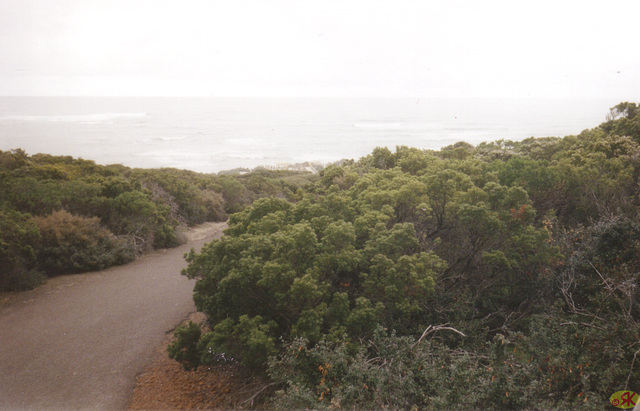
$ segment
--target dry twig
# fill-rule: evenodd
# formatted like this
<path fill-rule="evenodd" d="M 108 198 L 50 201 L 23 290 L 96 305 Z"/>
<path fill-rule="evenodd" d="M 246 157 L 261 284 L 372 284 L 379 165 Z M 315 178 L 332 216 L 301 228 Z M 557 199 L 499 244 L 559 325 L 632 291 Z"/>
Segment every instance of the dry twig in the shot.
<path fill-rule="evenodd" d="M 243 402 L 244 403 L 249 403 L 249 407 L 253 407 L 255 399 L 259 395 L 265 390 L 270 387 L 276 384 L 277 383 L 270 383 L 264 386 L 256 392 L 248 399 Z"/>
<path fill-rule="evenodd" d="M 631 363 L 630 370 L 628 376 L 626 380 L 625 387 L 624 389 L 627 390 L 629 385 L 629 381 L 631 376 L 635 361 L 637 356 L 640 352 L 640 349 L 634 353 L 633 359 Z"/>
<path fill-rule="evenodd" d="M 441 330 L 449 330 L 455 332 L 460 335 L 464 337 L 466 337 L 466 335 L 460 331 L 452 327 L 448 326 L 446 325 L 448 324 L 441 324 L 443 325 L 439 325 L 435 326 L 429 325 L 422 334 L 420 338 L 413 344 L 411 348 L 415 349 L 426 336 L 432 333 L 434 333 Z"/>

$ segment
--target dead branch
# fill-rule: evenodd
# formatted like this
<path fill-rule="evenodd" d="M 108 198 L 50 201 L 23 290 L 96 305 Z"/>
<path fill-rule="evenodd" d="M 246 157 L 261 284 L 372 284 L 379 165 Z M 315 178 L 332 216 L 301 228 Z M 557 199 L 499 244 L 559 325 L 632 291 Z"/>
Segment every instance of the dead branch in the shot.
<path fill-rule="evenodd" d="M 606 285 L 606 289 L 609 291 L 612 291 L 613 289 L 613 288 L 599 271 L 593 264 L 594 263 L 590 262 L 589 263 L 591 266 L 600 277 L 605 285 Z"/>
<path fill-rule="evenodd" d="M 559 324 L 560 326 L 569 325 L 580 325 L 588 327 L 595 328 L 600 330 L 604 330 L 604 328 L 600 327 L 597 326 L 592 324 L 580 322 L 569 321 L 567 322 L 566 322 Z"/>
<path fill-rule="evenodd" d="M 415 349 L 426 336 L 432 333 L 443 330 L 447 330 L 452 331 L 464 337 L 466 337 L 466 335 L 460 331 L 452 327 L 448 326 L 446 325 L 448 324 L 441 324 L 443 325 L 439 325 L 435 326 L 429 325 L 422 334 L 420 338 L 413 344 L 411 348 Z"/>
<path fill-rule="evenodd" d="M 637 356 L 640 352 L 640 349 L 634 353 L 633 359 L 631 363 L 630 370 L 628 376 L 626 380 L 625 387 L 624 389 L 627 390 L 629 385 L 629 381 L 632 373 L 635 361 Z"/>
<path fill-rule="evenodd" d="M 613 296 L 623 312 L 624 312 L 626 318 L 630 320 L 635 323 L 632 314 L 631 316 L 632 297 L 635 286 L 634 282 L 629 280 L 624 282 L 619 283 L 614 285 L 610 284 L 595 266 L 590 262 L 589 263 L 591 266 L 601 278 L 609 295 Z M 629 307 L 625 307 L 625 302 L 614 292 L 618 291 L 624 295 L 629 301 Z"/>
<path fill-rule="evenodd" d="M 254 401 L 258 395 L 259 395 L 265 390 L 270 387 L 274 385 L 276 385 L 276 383 L 270 383 L 264 386 L 255 393 L 248 399 L 242 402 L 245 403 L 249 403 L 249 407 L 253 407 L 254 403 Z"/>

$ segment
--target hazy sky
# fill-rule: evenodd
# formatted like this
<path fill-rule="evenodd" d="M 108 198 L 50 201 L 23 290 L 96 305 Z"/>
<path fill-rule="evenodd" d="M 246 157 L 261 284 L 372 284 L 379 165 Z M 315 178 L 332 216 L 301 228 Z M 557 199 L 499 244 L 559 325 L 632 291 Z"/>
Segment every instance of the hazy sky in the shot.
<path fill-rule="evenodd" d="M 462 96 L 515 97 L 602 97 L 636 101 L 640 95 L 640 56 L 638 51 L 640 0 L 595 1 L 443 0 L 338 0 L 179 0 L 0 0 L 0 95 L 188 95 L 225 96 L 276 95 L 458 97 Z"/>

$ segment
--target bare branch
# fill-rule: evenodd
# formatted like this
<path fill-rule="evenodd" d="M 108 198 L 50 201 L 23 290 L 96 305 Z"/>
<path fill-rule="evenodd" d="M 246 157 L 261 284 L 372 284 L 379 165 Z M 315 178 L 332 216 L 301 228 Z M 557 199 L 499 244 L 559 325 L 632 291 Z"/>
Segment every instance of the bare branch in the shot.
<path fill-rule="evenodd" d="M 268 388 L 274 385 L 276 385 L 276 383 L 271 383 L 264 386 L 250 397 L 250 398 L 244 401 L 243 403 L 249 403 L 249 407 L 253 407 L 254 403 L 254 401 L 258 395 Z"/>
<path fill-rule="evenodd" d="M 611 286 L 604 277 L 599 271 L 593 264 L 594 263 L 589 262 L 589 263 L 591 266 L 593 268 L 603 281 L 603 282 L 606 286 L 606 289 L 610 291 L 613 290 L 613 286 L 612 288 Z"/>
<path fill-rule="evenodd" d="M 580 322 L 569 321 L 567 322 L 566 322 L 559 324 L 560 326 L 569 325 L 580 325 L 588 327 L 595 328 L 600 330 L 604 330 L 604 328 L 600 327 L 597 326 L 592 324 Z"/>
<path fill-rule="evenodd" d="M 633 298 L 632 298 L 635 287 L 635 283 L 633 281 L 629 280 L 612 285 L 607 280 L 593 264 L 589 262 L 591 266 L 601 278 L 603 282 L 608 293 L 613 296 L 628 320 L 635 322 L 631 313 Z M 626 307 L 625 303 L 614 291 L 620 291 L 629 301 L 629 307 Z"/>
<path fill-rule="evenodd" d="M 447 330 L 452 331 L 464 337 L 466 337 L 466 335 L 460 331 L 452 327 L 448 326 L 446 325 L 448 324 L 441 324 L 443 325 L 439 325 L 435 326 L 429 325 L 422 334 L 420 338 L 413 344 L 411 348 L 414 349 L 418 346 L 423 339 L 429 334 L 434 333 L 441 330 Z"/>
<path fill-rule="evenodd" d="M 625 390 L 627 390 L 629 385 L 629 381 L 631 376 L 635 361 L 637 356 L 640 352 L 640 349 L 638 349 L 634 354 L 633 359 L 631 363 L 630 370 L 628 376 L 626 380 L 625 386 Z"/>

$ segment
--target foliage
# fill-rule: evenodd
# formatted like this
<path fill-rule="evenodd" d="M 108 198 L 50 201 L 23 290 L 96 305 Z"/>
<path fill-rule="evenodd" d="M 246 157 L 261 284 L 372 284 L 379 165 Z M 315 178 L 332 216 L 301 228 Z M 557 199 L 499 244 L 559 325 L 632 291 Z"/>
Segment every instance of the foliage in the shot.
<path fill-rule="evenodd" d="M 325 334 L 358 337 L 372 332 L 378 324 L 395 324 L 410 329 L 415 329 L 414 321 L 418 320 L 419 304 L 432 289 L 434 276 L 445 267 L 442 261 L 431 253 L 420 251 L 413 227 L 405 223 L 387 225 L 380 223 L 385 217 L 372 212 L 373 220 L 355 221 L 357 207 L 348 195 L 323 198 L 319 204 L 308 197 L 296 205 L 275 198 L 259 200 L 241 213 L 232 215 L 226 237 L 205 246 L 200 254 L 191 253 L 187 259 L 191 264 L 184 274 L 198 279 L 194 296 L 198 309 L 206 312 L 214 328 L 206 337 L 216 351 L 229 353 L 250 366 L 261 366 L 280 344 L 279 337 L 302 336 L 316 342 Z M 403 294 L 408 291 L 412 297 L 407 299 Z"/>
<path fill-rule="evenodd" d="M 256 373 L 266 374 L 278 389 L 271 402 L 274 408 L 395 408 L 550 409 L 605 408 L 610 394 L 621 389 L 640 390 L 640 307 L 640 185 L 640 117 L 637 103 L 624 102 L 612 108 L 604 124 L 572 136 L 502 140 L 471 145 L 462 141 L 437 151 L 398 146 L 394 151 L 380 146 L 359 161 L 345 160 L 326 167 L 318 176 L 263 170 L 246 174 L 207 175 L 178 170 L 133 170 L 120 166 L 105 167 L 71 157 L 29 156 L 21 150 L 0 153 L 0 287 L 25 288 L 37 283 L 39 270 L 54 274 L 102 267 L 123 261 L 144 250 L 178 244 L 176 228 L 228 217 L 229 225 L 225 237 L 187 255 L 186 276 L 197 279 L 194 296 L 197 307 L 208 315 L 207 332 L 192 324 L 179 328 L 168 352 L 188 368 L 236 359 Z"/>
<path fill-rule="evenodd" d="M 42 274 L 36 271 L 36 254 L 33 246 L 39 238 L 38 228 L 30 221 L 28 216 L 11 209 L 0 203 L 0 290 L 21 290 L 33 288 L 43 280 Z"/>
<path fill-rule="evenodd" d="M 417 340 L 412 337 L 401 337 L 378 328 L 371 339 L 358 345 L 354 352 L 343 343 L 331 343 L 324 341 L 311 347 L 305 339 L 296 339 L 286 346 L 279 356 L 270 360 L 269 369 L 271 378 L 282 387 L 271 400 L 275 409 L 333 409 L 337 408 L 358 409 L 439 409 L 455 407 L 465 409 L 507 409 L 524 408 L 533 404 L 538 393 L 536 382 L 528 375 L 535 370 L 535 365 L 521 363 L 518 352 L 519 342 L 507 340 L 504 336 L 498 336 L 484 346 L 480 352 L 467 352 L 459 349 L 453 350 L 435 339 Z"/>
<path fill-rule="evenodd" d="M 136 255 L 155 248 L 174 247 L 184 241 L 180 233 L 187 227 L 209 221 L 225 221 L 229 211 L 239 211 L 258 198 L 266 196 L 294 198 L 297 189 L 315 179 L 310 173 L 280 172 L 261 172 L 238 176 L 226 176 L 171 169 L 146 170 L 132 169 L 120 165 L 102 166 L 90 161 L 64 156 L 53 156 L 45 154 L 28 155 L 24 150 L 17 149 L 6 152 L 0 151 L 0 180 L 2 276 L 0 290 L 30 288 L 41 282 L 42 276 L 35 268 L 52 275 L 98 269 L 129 260 Z"/>
<path fill-rule="evenodd" d="M 199 325 L 190 321 L 188 324 L 177 327 L 174 333 L 176 340 L 171 343 L 167 348 L 169 357 L 183 364 L 185 370 L 189 370 L 196 369 L 200 363 L 200 354 L 197 348 L 202 332 Z"/>
<path fill-rule="evenodd" d="M 89 218 L 72 215 L 65 211 L 57 211 L 46 217 L 34 217 L 33 221 L 39 230 L 41 237 L 37 244 L 37 258 L 39 268 L 50 276 L 68 273 L 74 273 L 99 270 L 110 266 L 124 263 L 133 260 L 135 256 L 135 250 L 126 239 L 119 239 L 102 226 L 97 217 Z"/>
<path fill-rule="evenodd" d="M 187 276 L 197 279 L 194 301 L 207 314 L 211 328 L 194 346 L 196 362 L 209 363 L 212 355 L 232 355 L 257 372 L 266 373 L 278 388 L 271 405 L 279 409 L 469 408 L 474 409 L 600 409 L 607 406 L 610 394 L 621 389 L 640 390 L 639 270 L 640 266 L 640 141 L 637 104 L 622 103 L 613 108 L 604 124 L 575 136 L 503 140 L 472 145 L 462 142 L 434 151 L 398 146 L 395 151 L 380 147 L 358 162 L 346 161 L 324 168 L 318 181 L 291 195 L 262 199 L 230 217 L 225 237 L 188 256 Z M 233 193 L 240 202 L 254 200 L 236 184 Z"/>
<path fill-rule="evenodd" d="M 627 102 L 622 102 L 610 109 L 610 113 L 607 118 L 608 121 L 602 124 L 601 127 L 606 133 L 621 136 L 628 136 L 640 143 L 640 111 L 637 103 Z"/>

